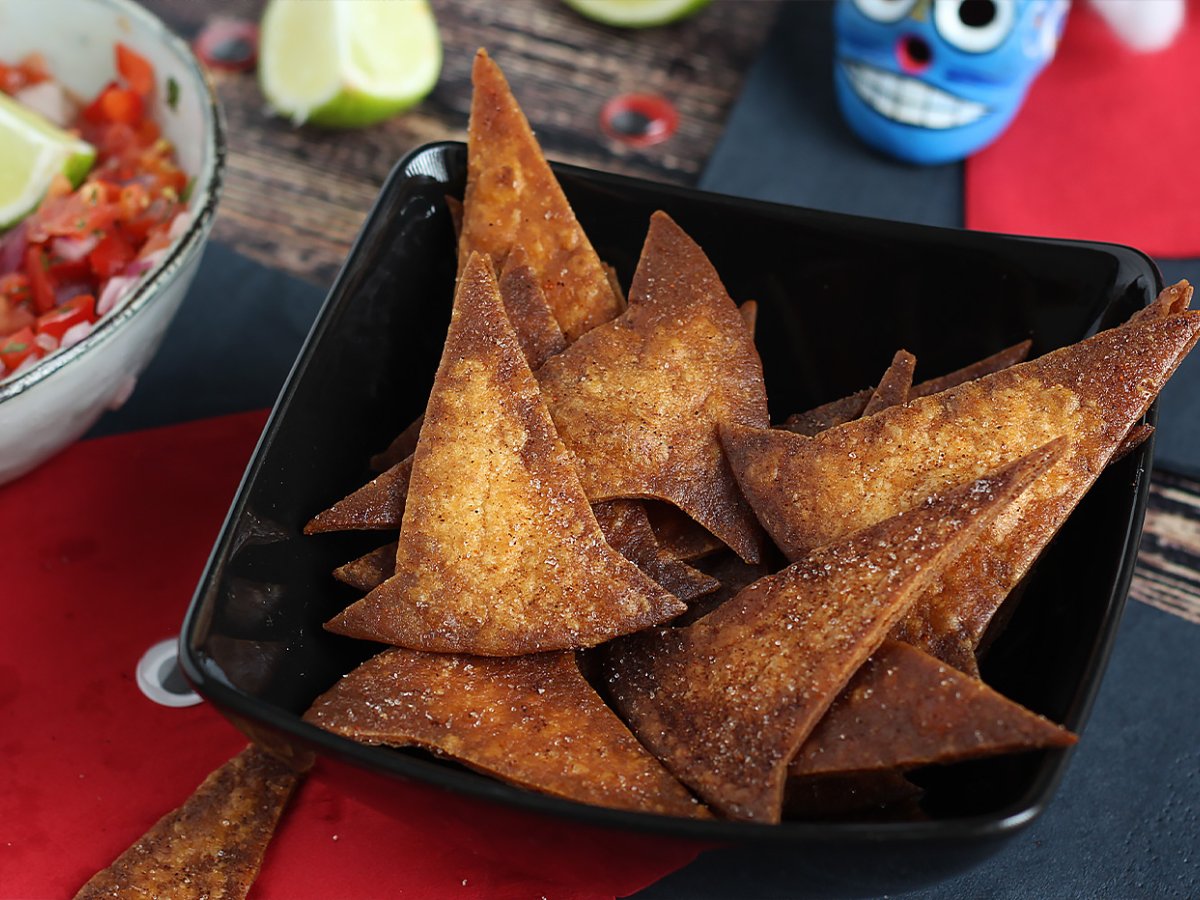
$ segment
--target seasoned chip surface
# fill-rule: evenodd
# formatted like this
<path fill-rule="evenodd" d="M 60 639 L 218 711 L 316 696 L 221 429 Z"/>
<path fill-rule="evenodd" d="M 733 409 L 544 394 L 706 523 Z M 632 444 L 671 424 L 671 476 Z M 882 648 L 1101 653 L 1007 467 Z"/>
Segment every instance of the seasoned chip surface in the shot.
<path fill-rule="evenodd" d="M 658 498 L 676 505 L 748 561 L 757 561 L 761 551 L 761 533 L 750 509 L 738 491 L 716 432 L 722 422 L 765 428 L 768 422 L 761 363 L 744 323 L 702 250 L 665 213 L 654 213 L 630 294 L 628 310 L 616 320 L 595 330 L 546 363 L 537 374 L 561 437 L 578 459 L 583 486 L 593 501 L 627 497 Z"/>
<path fill-rule="evenodd" d="M 393 465 L 374 479 L 317 515 L 307 523 L 304 529 L 305 535 L 343 530 L 372 530 L 398 528 L 402 520 L 412 468 L 412 460 L 410 456 Z"/>
<path fill-rule="evenodd" d="M 1076 743 L 1075 735 L 997 693 L 981 681 L 964 674 L 916 648 L 894 640 L 887 640 L 856 674 L 814 730 L 788 768 L 792 776 L 906 768 L 1047 747 L 1065 747 Z"/>
<path fill-rule="evenodd" d="M 791 558 L 897 513 L 962 477 L 973 477 L 1063 434 L 1071 439 L 1061 460 L 972 548 L 923 597 L 895 635 L 972 674 L 977 670 L 973 653 L 994 612 L 1084 494 L 1200 334 L 1200 313 L 1181 312 L 1159 317 L 1143 317 L 1037 359 L 806 438 L 780 430 L 754 430 L 734 425 L 725 431 L 726 446 L 741 487 L 780 548 Z"/>
<path fill-rule="evenodd" d="M 757 581 L 716 610 L 688 627 L 662 629 L 616 642 L 607 665 L 613 702 L 639 738 L 669 769 L 713 807 L 734 818 L 771 822 L 779 821 L 787 764 L 851 676 L 877 647 L 935 573 L 948 564 L 1054 459 L 1060 445 L 1050 445 L 983 479 L 962 486 L 836 544 L 816 550 L 778 574 Z"/>
<path fill-rule="evenodd" d="M 503 305 L 529 366 L 535 370 L 541 367 L 547 359 L 565 349 L 567 341 L 548 303 L 523 247 L 517 246 L 509 253 L 499 277 L 499 289 Z"/>
<path fill-rule="evenodd" d="M 481 49 L 476 55 L 472 75 L 474 88 L 468 132 L 468 173 L 459 250 L 460 275 L 471 252 L 484 253 L 500 268 L 515 245 L 524 247 L 527 265 L 536 273 L 551 309 L 568 341 L 617 316 L 623 308 L 596 253 L 574 215 L 499 67 Z"/>
<path fill-rule="evenodd" d="M 916 363 L 916 357 L 907 351 L 901 350 L 895 354 L 891 363 L 863 409 L 862 416 L 869 416 L 889 407 L 905 403 L 908 399 Z"/>
<path fill-rule="evenodd" d="M 605 538 L 611 546 L 633 562 L 658 584 L 684 601 L 689 601 L 716 591 L 720 586 L 718 580 L 686 564 L 662 548 L 655 537 L 642 501 L 633 500 L 615 500 L 594 504 L 593 509 Z"/>
<path fill-rule="evenodd" d="M 502 659 L 392 649 L 368 660 L 317 700 L 304 717 L 308 722 L 366 743 L 427 748 L 522 787 L 581 802 L 636 811 L 694 817 L 707 815 L 703 807 L 644 749 L 581 676 L 572 653 L 552 653 Z"/>
<path fill-rule="evenodd" d="M 475 253 L 459 282 L 451 323 L 417 448 L 397 554 L 395 575 L 326 625 L 338 633 L 429 651 L 506 655 L 589 646 L 671 618 L 687 608 L 607 544 L 583 492 L 571 460 L 557 436 L 531 372 L 502 309 L 490 263 Z"/>
<path fill-rule="evenodd" d="M 166 815 L 106 869 L 93 876 L 76 895 L 76 900 L 98 900 L 102 898 L 244 898 L 253 884 L 276 825 L 301 776 L 270 754 L 251 745 L 210 775 L 179 808 Z"/>

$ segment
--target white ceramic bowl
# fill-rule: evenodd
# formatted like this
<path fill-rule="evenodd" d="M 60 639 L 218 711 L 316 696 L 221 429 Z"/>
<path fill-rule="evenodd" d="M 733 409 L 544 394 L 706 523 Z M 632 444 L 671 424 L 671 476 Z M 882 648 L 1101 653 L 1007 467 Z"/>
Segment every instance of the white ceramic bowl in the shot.
<path fill-rule="evenodd" d="M 221 114 L 211 83 L 187 45 L 154 16 L 130 0 L 0 0 L 0 60 L 14 62 L 34 50 L 44 55 L 55 78 L 79 96 L 92 97 L 115 76 L 114 47 L 119 40 L 152 62 L 159 86 L 152 113 L 167 138 L 174 144 L 180 166 L 194 180 L 188 227 L 123 300 L 78 344 L 50 355 L 34 367 L 0 383 L 0 484 L 23 474 L 82 435 L 106 409 L 122 404 L 158 347 L 197 270 L 215 212 L 225 151 Z M 170 77 L 180 87 L 174 110 L 167 105 L 163 86 Z"/>

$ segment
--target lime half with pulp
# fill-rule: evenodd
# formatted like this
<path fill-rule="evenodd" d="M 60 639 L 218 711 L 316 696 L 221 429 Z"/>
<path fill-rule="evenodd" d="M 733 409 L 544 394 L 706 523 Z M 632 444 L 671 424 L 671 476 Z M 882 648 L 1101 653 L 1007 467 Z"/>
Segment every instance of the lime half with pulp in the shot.
<path fill-rule="evenodd" d="M 708 4 L 711 0 L 564 0 L 567 5 L 586 17 L 612 26 L 632 28 L 645 28 L 671 23 L 693 14 Z"/>
<path fill-rule="evenodd" d="M 329 127 L 355 128 L 374 124 L 416 104 L 432 90 L 441 70 L 442 50 L 435 19 L 426 0 L 270 0 L 262 18 L 259 57 L 259 80 L 267 100 L 279 112 L 298 124 L 306 122 Z"/>
<path fill-rule="evenodd" d="M 37 207 L 55 175 L 64 174 L 75 188 L 88 173 L 95 160 L 95 150 L 91 145 L 60 129 L 7 95 L 0 93 L 0 231 L 15 224 Z"/>

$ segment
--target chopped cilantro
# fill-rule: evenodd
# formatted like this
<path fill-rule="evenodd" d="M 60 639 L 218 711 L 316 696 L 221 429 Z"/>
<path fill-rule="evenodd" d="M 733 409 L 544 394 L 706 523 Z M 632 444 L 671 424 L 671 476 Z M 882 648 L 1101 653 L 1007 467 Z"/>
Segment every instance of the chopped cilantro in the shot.
<path fill-rule="evenodd" d="M 185 204 L 188 203 L 195 187 L 195 178 L 193 175 L 187 182 L 179 198 L 181 202 Z"/>
<path fill-rule="evenodd" d="M 174 77 L 168 77 L 166 84 L 166 101 L 169 108 L 173 111 L 177 109 L 180 92 L 180 88 L 178 83 Z"/>

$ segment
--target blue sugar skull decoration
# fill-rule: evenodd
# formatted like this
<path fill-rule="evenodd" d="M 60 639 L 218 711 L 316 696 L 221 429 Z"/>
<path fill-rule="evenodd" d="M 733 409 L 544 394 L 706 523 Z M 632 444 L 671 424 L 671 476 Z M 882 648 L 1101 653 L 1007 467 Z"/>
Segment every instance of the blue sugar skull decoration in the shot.
<path fill-rule="evenodd" d="M 835 84 L 840 107 L 847 122 L 862 140 L 879 150 L 911 163 L 934 164 L 959 160 L 989 144 L 1010 124 L 1034 79 L 1053 57 L 1065 22 L 1069 0 L 838 0 L 835 16 Z"/>

